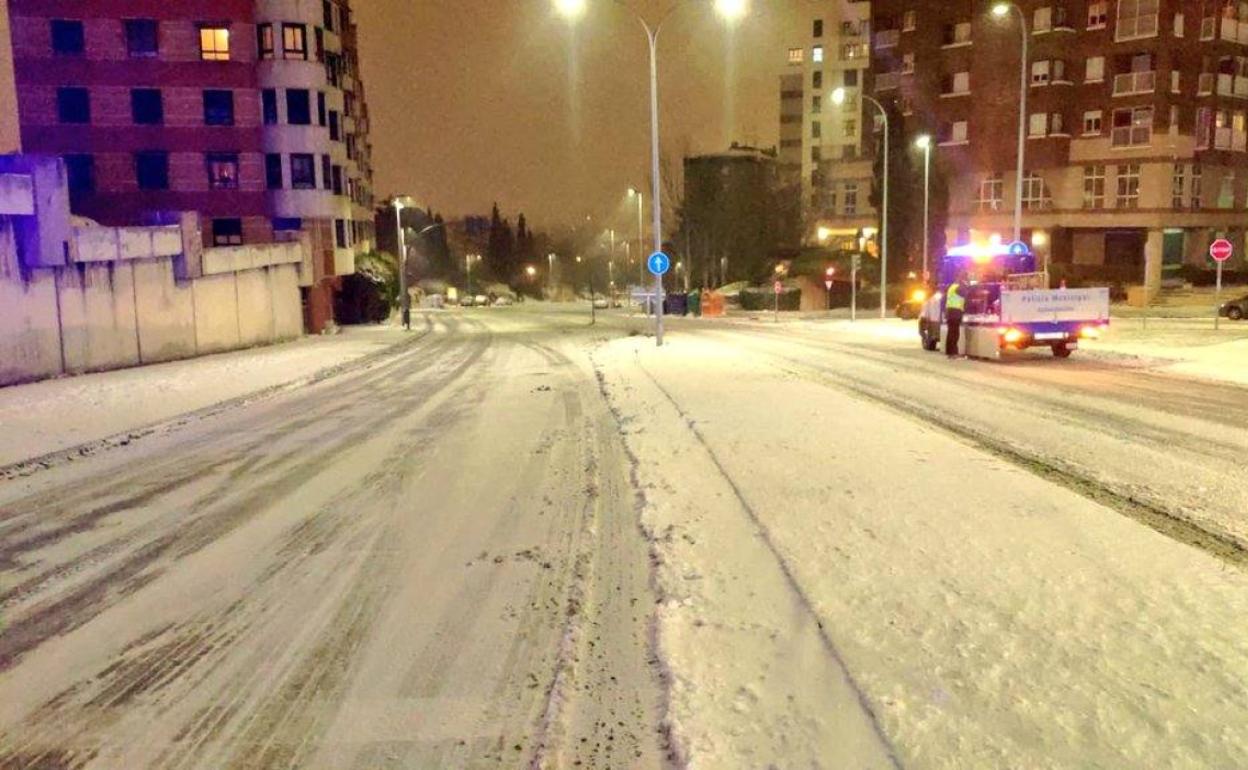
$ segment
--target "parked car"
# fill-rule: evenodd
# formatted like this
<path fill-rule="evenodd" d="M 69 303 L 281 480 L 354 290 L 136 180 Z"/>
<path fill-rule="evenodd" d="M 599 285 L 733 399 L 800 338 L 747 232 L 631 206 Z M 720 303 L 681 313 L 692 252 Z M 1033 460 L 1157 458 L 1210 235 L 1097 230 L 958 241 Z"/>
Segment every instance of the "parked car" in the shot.
<path fill-rule="evenodd" d="M 488 296 L 483 294 L 475 295 L 474 302 L 475 305 L 481 307 L 487 307 L 491 304 Z"/>
<path fill-rule="evenodd" d="M 610 307 L 610 303 L 608 299 L 604 297 L 595 297 L 592 301 L 593 307 L 597 309 L 607 309 Z"/>
<path fill-rule="evenodd" d="M 496 297 L 493 303 L 495 307 L 496 306 L 509 306 L 514 304 L 514 300 L 509 296 L 501 295 Z"/>
<path fill-rule="evenodd" d="M 920 317 L 925 302 L 927 298 L 927 292 L 921 288 L 913 292 L 900 303 L 896 307 L 895 312 L 896 316 L 903 320 L 914 320 Z"/>
<path fill-rule="evenodd" d="M 1248 295 L 1236 299 L 1222 304 L 1219 309 L 1219 315 L 1235 321 L 1241 320 L 1248 316 Z"/>
<path fill-rule="evenodd" d="M 461 307 L 471 307 L 475 305 L 475 300 L 473 296 L 468 294 L 465 294 L 460 297 L 459 303 Z"/>

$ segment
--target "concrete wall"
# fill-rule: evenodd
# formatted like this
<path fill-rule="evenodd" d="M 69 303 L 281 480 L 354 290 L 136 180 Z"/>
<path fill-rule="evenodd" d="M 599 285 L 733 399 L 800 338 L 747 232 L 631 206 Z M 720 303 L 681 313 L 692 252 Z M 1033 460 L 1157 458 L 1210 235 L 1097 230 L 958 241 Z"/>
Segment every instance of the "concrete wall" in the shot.
<path fill-rule="evenodd" d="M 44 273 L 25 277 L 17 259 L 13 228 L 10 220 L 0 216 L 0 384 L 54 376 L 63 370 L 54 276 Z"/>
<path fill-rule="evenodd" d="M 129 366 L 140 362 L 133 267 L 127 263 L 80 264 L 68 269 L 55 271 L 60 309 L 61 335 L 66 373 L 76 373 Z"/>

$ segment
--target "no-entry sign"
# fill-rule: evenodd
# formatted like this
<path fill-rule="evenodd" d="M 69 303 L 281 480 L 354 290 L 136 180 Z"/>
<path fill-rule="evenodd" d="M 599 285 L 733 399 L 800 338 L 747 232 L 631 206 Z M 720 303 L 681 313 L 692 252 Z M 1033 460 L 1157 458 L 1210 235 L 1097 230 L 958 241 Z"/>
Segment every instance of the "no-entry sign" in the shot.
<path fill-rule="evenodd" d="M 783 285 L 781 281 L 774 281 L 774 293 L 778 294 L 782 293 L 783 289 Z"/>
<path fill-rule="evenodd" d="M 1216 261 L 1220 263 L 1229 260 L 1233 254 L 1234 250 L 1233 244 L 1228 240 L 1224 239 L 1217 239 L 1211 245 L 1209 251 L 1210 256 Z"/>

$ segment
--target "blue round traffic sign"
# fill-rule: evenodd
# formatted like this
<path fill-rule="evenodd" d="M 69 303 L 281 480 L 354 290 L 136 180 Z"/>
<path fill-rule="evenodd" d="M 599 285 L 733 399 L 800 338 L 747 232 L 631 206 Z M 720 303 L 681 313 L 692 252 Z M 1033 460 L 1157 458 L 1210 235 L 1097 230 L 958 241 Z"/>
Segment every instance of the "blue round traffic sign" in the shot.
<path fill-rule="evenodd" d="M 655 252 L 648 258 L 647 265 L 650 272 L 657 276 L 661 276 L 669 271 L 671 263 L 670 257 L 662 252 Z"/>
<path fill-rule="evenodd" d="M 1022 241 L 1014 241 L 1008 245 L 1008 253 L 1013 256 L 1024 256 L 1030 253 L 1030 251 L 1026 243 Z"/>

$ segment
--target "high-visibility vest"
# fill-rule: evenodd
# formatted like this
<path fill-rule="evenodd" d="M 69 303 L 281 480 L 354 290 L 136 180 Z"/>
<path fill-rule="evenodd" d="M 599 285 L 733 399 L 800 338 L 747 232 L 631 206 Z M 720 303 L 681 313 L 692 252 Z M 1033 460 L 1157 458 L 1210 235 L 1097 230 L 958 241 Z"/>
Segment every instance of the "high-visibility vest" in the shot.
<path fill-rule="evenodd" d="M 961 293 L 961 287 L 959 283 L 955 283 L 948 286 L 946 297 L 946 310 L 964 310 L 966 302 L 965 298 Z"/>

